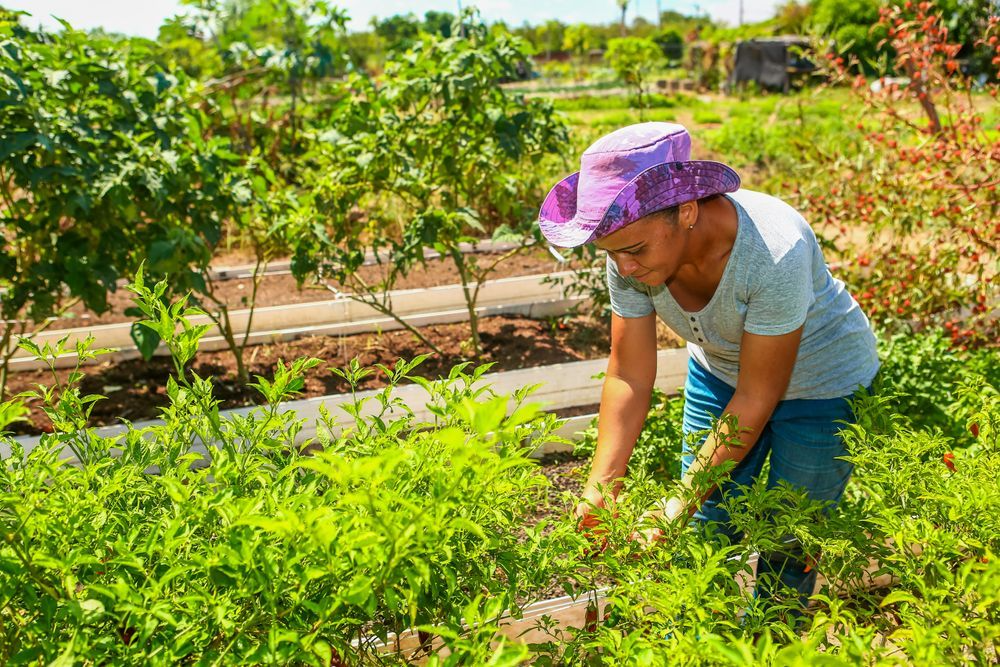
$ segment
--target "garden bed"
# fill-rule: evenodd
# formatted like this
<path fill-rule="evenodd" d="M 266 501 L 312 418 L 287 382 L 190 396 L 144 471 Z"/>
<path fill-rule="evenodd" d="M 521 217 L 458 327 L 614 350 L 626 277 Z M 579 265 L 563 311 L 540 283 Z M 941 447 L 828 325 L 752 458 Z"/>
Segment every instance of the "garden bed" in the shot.
<path fill-rule="evenodd" d="M 599 358 L 609 353 L 608 325 L 577 316 L 557 327 L 552 323 L 520 317 L 494 317 L 481 320 L 482 362 L 495 362 L 495 370 L 508 370 Z M 92 414 L 92 425 L 115 424 L 119 419 L 138 420 L 155 418 L 166 403 L 165 384 L 174 369 L 169 358 L 156 357 L 147 362 L 140 359 L 84 367 L 83 392 L 102 394 L 108 398 L 97 403 Z M 303 356 L 320 358 L 329 366 L 342 367 L 356 357 L 364 367 L 378 363 L 390 365 L 400 358 L 411 358 L 430 351 L 409 331 L 399 331 L 341 336 L 310 336 L 295 341 L 256 346 L 245 355 L 251 375 L 270 376 L 278 360 L 289 360 Z M 191 370 L 201 376 L 214 378 L 222 408 L 250 405 L 259 397 L 256 391 L 237 383 L 235 361 L 227 351 L 200 352 Z M 454 362 L 467 354 L 468 326 L 460 323 L 428 326 L 424 331 L 446 356 L 432 356 L 417 370 L 422 375 L 431 378 L 447 374 Z M 341 393 L 350 389 L 345 381 L 335 374 L 317 372 L 307 377 L 303 398 Z M 10 375 L 7 389 L 13 394 L 32 389 L 39 383 L 52 383 L 52 374 L 46 371 L 36 370 Z M 44 414 L 36 407 L 32 407 L 30 423 L 12 426 L 18 434 L 37 433 L 47 423 Z M 384 374 L 375 373 L 364 380 L 361 389 L 384 387 Z M 56 375 L 64 383 L 73 369 L 58 369 Z"/>
<path fill-rule="evenodd" d="M 333 294 L 326 288 L 306 285 L 301 288 L 291 273 L 266 274 L 258 287 L 255 307 L 315 302 L 332 299 Z M 47 327 L 61 329 L 135 321 L 135 318 L 124 314 L 125 310 L 134 305 L 133 294 L 122 288 L 108 294 L 109 311 L 99 314 L 87 310 L 81 303 L 71 307 L 63 316 L 52 321 Z M 567 266 L 558 262 L 547 250 L 535 249 L 513 256 L 501 262 L 491 274 L 490 279 L 539 274 L 567 270 Z M 451 259 L 430 259 L 425 266 L 416 266 L 405 275 L 400 277 L 394 289 L 417 289 L 456 283 L 460 279 Z M 215 296 L 232 308 L 246 308 L 253 289 L 253 280 L 248 277 L 223 279 L 215 284 Z M 356 273 L 368 284 L 378 284 L 386 269 L 378 264 L 361 266 Z M 488 261 L 498 255 L 482 252 L 482 261 Z M 333 287 L 342 287 L 332 282 Z"/>
<path fill-rule="evenodd" d="M 454 284 L 421 289 L 396 290 L 386 295 L 385 306 L 391 306 L 394 318 L 368 302 L 363 303 L 345 295 L 318 302 L 269 306 L 229 311 L 228 320 L 234 339 L 247 346 L 293 340 L 310 335 L 345 335 L 402 328 L 401 317 L 412 327 L 466 321 L 470 317 L 463 285 Z M 562 315 L 584 301 L 586 297 L 567 295 L 562 287 L 545 279 L 549 276 L 563 278 L 573 275 L 568 272 L 522 276 L 487 281 L 478 287 L 476 311 L 478 317 L 497 315 L 519 315 L 537 318 Z M 117 361 L 137 358 L 141 355 L 133 339 L 131 321 L 69 329 L 54 329 L 38 333 L 32 341 L 40 346 L 64 341 L 63 346 L 69 350 L 54 361 L 59 368 L 76 366 L 75 344 L 92 336 L 92 347 L 114 350 L 110 360 Z M 189 323 L 209 325 L 211 334 L 201 338 L 200 349 L 208 351 L 230 349 L 229 340 L 207 314 L 189 317 Z M 26 350 L 16 350 L 8 366 L 12 372 L 19 372 L 45 367 Z M 167 348 L 161 345 L 154 354 L 167 354 Z"/>

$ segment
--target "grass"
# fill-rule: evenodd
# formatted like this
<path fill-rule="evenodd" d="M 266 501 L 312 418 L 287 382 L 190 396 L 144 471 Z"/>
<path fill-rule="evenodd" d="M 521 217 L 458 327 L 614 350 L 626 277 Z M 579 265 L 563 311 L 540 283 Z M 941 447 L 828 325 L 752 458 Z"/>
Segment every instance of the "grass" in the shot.
<path fill-rule="evenodd" d="M 562 111 L 618 110 L 632 108 L 635 103 L 635 95 L 608 95 L 606 96 L 584 96 L 572 98 L 554 98 L 552 101 L 555 108 Z M 649 108 L 672 108 L 686 104 L 689 96 L 675 95 L 665 95 L 653 93 L 644 96 L 645 105 Z"/>
<path fill-rule="evenodd" d="M 571 144 L 564 153 L 567 165 L 576 166 L 581 152 L 595 140 L 614 129 L 643 120 L 677 122 L 688 128 L 694 141 L 692 156 L 701 159 L 712 159 L 729 163 L 742 174 L 746 188 L 774 191 L 779 183 L 801 179 L 798 154 L 801 147 L 837 148 L 858 140 L 860 135 L 856 125 L 866 114 L 848 89 L 813 88 L 786 95 L 774 94 L 740 97 L 715 94 L 650 95 L 652 103 L 640 116 L 633 97 L 624 95 L 553 100 L 556 107 L 568 118 L 571 128 Z M 987 94 L 977 96 L 977 106 L 984 115 L 983 131 L 995 134 L 1000 120 L 1000 109 Z M 553 178 L 564 176 L 566 168 L 561 159 Z"/>

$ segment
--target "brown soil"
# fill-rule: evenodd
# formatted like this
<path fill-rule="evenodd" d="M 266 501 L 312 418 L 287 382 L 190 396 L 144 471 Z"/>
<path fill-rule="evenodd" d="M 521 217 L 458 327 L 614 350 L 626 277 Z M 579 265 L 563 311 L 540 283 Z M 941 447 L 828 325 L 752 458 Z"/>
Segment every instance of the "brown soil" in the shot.
<path fill-rule="evenodd" d="M 482 362 L 495 362 L 494 370 L 499 371 L 599 358 L 609 352 L 609 325 L 579 317 L 554 325 L 546 321 L 517 317 L 494 317 L 481 320 L 480 331 L 483 348 Z M 245 358 L 250 374 L 271 377 L 277 361 L 307 356 L 320 358 L 328 365 L 314 370 L 307 378 L 302 398 L 348 392 L 349 386 L 327 368 L 343 367 L 355 357 L 363 367 L 379 363 L 390 365 L 400 358 L 409 359 L 430 351 L 413 335 L 405 330 L 338 337 L 314 336 L 293 341 L 247 348 Z M 156 418 L 160 407 L 166 405 L 165 384 L 172 371 L 171 360 L 156 356 L 152 361 L 133 360 L 84 367 L 81 388 L 84 394 L 100 394 L 108 398 L 97 403 L 90 418 L 93 425 L 115 424 L 119 419 L 138 420 Z M 216 396 L 225 408 L 249 405 L 259 399 L 255 390 L 240 386 L 236 378 L 235 361 L 227 351 L 200 352 L 191 369 L 200 376 L 212 378 L 216 386 Z M 424 330 L 445 355 L 429 357 L 417 372 L 432 379 L 444 375 L 467 353 L 468 323 L 428 326 Z M 38 384 L 53 385 L 52 375 L 45 371 L 13 373 L 7 382 L 10 395 L 33 389 Z M 31 405 L 30 422 L 11 427 L 17 434 L 34 433 L 51 428 L 36 400 Z M 384 387 L 385 377 L 380 371 L 365 379 L 361 389 Z M 71 369 L 56 371 L 60 384 L 67 382 Z"/>
<path fill-rule="evenodd" d="M 566 418 L 584 415 L 597 414 L 600 403 L 583 406 L 577 406 L 560 409 L 553 412 L 560 418 Z"/>
<path fill-rule="evenodd" d="M 536 507 L 530 521 L 533 526 L 544 519 L 555 520 L 564 516 L 573 510 L 575 501 L 580 495 L 589 470 L 589 460 L 569 453 L 556 453 L 545 456 L 540 462 L 543 474 L 548 478 L 551 484 L 547 491 L 547 501 L 544 506 Z"/>
<path fill-rule="evenodd" d="M 265 276 L 258 288 L 256 303 L 257 307 L 329 300 L 336 297 L 330 290 L 322 286 L 304 286 L 301 290 L 290 274 Z M 109 310 L 101 314 L 97 314 L 78 304 L 48 325 L 48 329 L 62 329 L 132 321 L 136 318 L 124 315 L 126 308 L 134 306 L 133 295 L 122 287 L 108 295 Z M 516 255 L 501 262 L 488 278 L 492 279 L 557 272 L 570 269 L 568 265 L 558 263 L 546 250 L 535 250 Z M 392 289 L 415 289 L 441 285 L 458 284 L 458 274 L 451 260 L 429 260 L 425 267 L 418 266 L 396 282 Z M 214 286 L 216 298 L 225 303 L 232 309 L 248 308 L 253 289 L 252 280 L 248 278 L 217 281 Z M 362 266 L 357 273 L 369 286 L 379 283 L 385 275 L 384 265 Z M 499 256 L 485 253 L 476 256 L 482 265 L 494 260 Z M 334 287 L 342 290 L 350 288 L 339 284 L 330 283 Z M 207 302 L 203 307 L 210 308 L 212 303 Z"/>

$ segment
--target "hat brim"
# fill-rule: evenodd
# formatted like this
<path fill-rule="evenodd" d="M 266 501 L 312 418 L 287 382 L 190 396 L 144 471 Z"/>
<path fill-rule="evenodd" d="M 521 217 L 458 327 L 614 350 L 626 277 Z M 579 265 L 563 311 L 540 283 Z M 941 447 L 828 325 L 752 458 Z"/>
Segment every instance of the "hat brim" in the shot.
<path fill-rule="evenodd" d="M 622 188 L 608 207 L 600 220 L 587 220 L 577 216 L 577 197 L 579 186 L 579 172 L 573 174 L 556 184 L 545 198 L 539 213 L 539 225 L 544 236 L 554 246 L 566 248 L 576 247 L 608 235 L 645 216 L 684 202 L 738 190 L 741 182 L 737 172 L 727 165 L 712 161 L 687 161 L 657 164 L 640 173 Z"/>

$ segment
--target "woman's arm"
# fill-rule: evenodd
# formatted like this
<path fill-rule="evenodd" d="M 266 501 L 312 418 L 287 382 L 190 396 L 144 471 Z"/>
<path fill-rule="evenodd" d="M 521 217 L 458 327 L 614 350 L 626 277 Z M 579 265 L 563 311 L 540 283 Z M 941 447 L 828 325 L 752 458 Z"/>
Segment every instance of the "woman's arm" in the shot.
<path fill-rule="evenodd" d="M 662 516 L 670 521 L 684 514 L 691 515 L 715 489 L 715 485 L 705 488 L 695 488 L 695 481 L 700 472 L 728 461 L 741 462 L 749 452 L 787 389 L 795 362 L 802 333 L 801 327 L 791 333 L 775 336 L 767 336 L 744 333 L 741 342 L 739 371 L 736 390 L 722 414 L 735 417 L 738 433 L 732 433 L 726 420 L 721 420 L 718 429 L 708 436 L 681 481 L 684 490 L 679 495 L 664 501 L 656 511 L 649 513 L 650 517 Z M 656 539 L 659 535 L 658 529 L 646 532 L 647 539 Z"/>
<path fill-rule="evenodd" d="M 610 358 L 603 385 L 599 415 L 597 444 L 589 477 L 583 492 L 584 501 L 577 508 L 577 514 L 586 524 L 591 516 L 592 505 L 602 507 L 617 495 L 634 447 L 647 416 L 656 375 L 657 357 L 655 314 L 629 319 L 612 313 Z M 611 498 L 604 498 L 603 489 L 610 490 Z"/>

